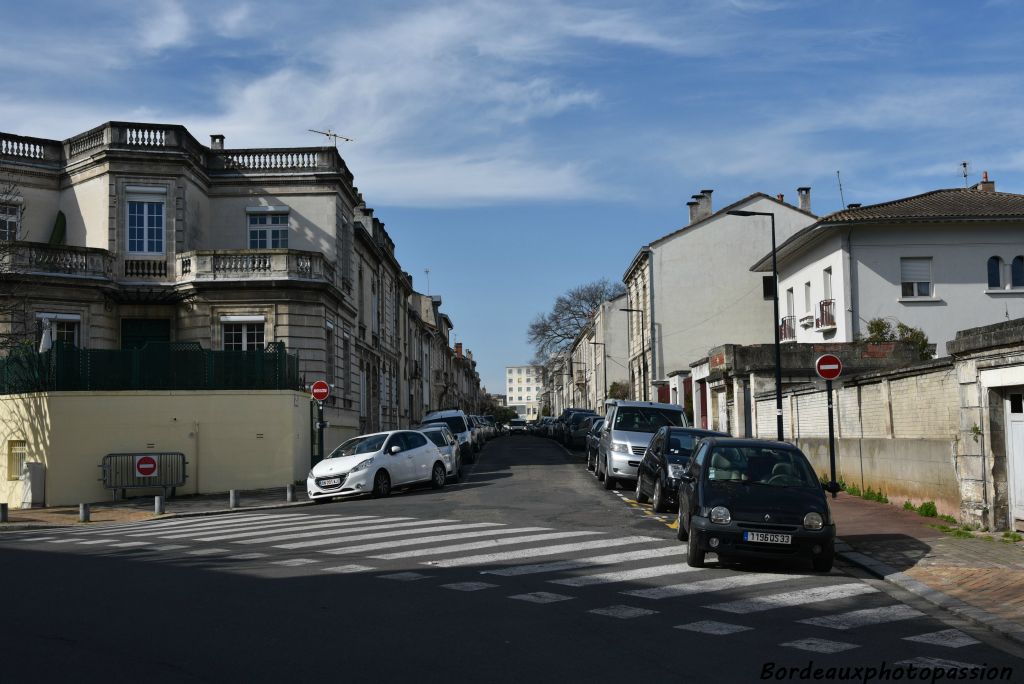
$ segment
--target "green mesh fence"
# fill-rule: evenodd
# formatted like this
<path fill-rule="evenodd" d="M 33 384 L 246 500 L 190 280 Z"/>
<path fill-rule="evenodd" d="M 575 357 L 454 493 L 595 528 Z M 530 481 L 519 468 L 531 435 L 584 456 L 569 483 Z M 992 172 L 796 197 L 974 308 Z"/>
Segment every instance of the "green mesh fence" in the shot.
<path fill-rule="evenodd" d="M 302 389 L 297 355 L 287 353 L 283 343 L 275 343 L 262 350 L 248 351 L 213 351 L 204 349 L 197 343 L 151 342 L 139 349 L 127 350 L 106 350 L 82 349 L 57 342 L 50 351 L 39 353 L 17 353 L 0 360 L 0 393 L 5 394 L 47 391 L 185 390 L 227 390 Z"/>

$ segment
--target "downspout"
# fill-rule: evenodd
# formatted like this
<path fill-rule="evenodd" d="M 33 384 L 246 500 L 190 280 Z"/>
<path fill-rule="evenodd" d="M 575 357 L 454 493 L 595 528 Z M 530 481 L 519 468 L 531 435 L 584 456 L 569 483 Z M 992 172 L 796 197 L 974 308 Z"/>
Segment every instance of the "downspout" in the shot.
<path fill-rule="evenodd" d="M 855 341 L 859 334 L 858 297 L 858 291 L 856 273 L 854 265 L 852 238 L 853 229 L 851 226 L 846 236 L 846 276 L 844 280 L 844 287 L 848 286 L 849 299 L 846 311 L 848 332 L 850 341 Z"/>
<path fill-rule="evenodd" d="M 647 379 L 648 386 L 652 386 L 656 377 L 660 379 L 661 375 L 658 371 L 657 350 L 657 345 L 654 334 L 656 329 L 655 321 L 654 280 L 653 250 L 649 250 L 647 255 L 648 269 L 648 298 L 650 314 L 648 337 L 650 341 L 651 365 L 651 378 Z"/>

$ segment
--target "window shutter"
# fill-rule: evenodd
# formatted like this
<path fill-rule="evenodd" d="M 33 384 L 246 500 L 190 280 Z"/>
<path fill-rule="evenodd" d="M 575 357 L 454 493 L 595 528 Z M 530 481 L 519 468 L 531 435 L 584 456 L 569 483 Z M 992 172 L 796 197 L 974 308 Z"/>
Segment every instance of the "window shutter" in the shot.
<path fill-rule="evenodd" d="M 931 258 L 901 258 L 900 262 L 901 278 L 901 282 L 931 282 Z"/>

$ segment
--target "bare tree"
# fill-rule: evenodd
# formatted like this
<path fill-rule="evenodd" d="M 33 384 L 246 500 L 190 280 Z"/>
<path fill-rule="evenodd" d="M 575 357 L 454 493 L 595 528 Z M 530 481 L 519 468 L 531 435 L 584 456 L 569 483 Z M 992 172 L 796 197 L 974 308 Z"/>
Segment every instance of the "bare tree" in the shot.
<path fill-rule="evenodd" d="M 551 310 L 545 314 L 539 314 L 528 327 L 527 340 L 535 347 L 535 363 L 545 366 L 545 370 L 550 372 L 552 361 L 566 355 L 575 339 L 588 324 L 601 304 L 624 293 L 626 288 L 620 283 L 613 283 L 606 278 L 575 287 L 556 298 Z"/>
<path fill-rule="evenodd" d="M 23 237 L 23 205 L 20 187 L 14 176 L 9 173 L 0 173 L 0 356 L 8 355 L 13 348 L 25 345 L 29 339 L 26 323 L 26 304 L 24 287 L 17 273 L 17 263 L 19 242 Z"/>

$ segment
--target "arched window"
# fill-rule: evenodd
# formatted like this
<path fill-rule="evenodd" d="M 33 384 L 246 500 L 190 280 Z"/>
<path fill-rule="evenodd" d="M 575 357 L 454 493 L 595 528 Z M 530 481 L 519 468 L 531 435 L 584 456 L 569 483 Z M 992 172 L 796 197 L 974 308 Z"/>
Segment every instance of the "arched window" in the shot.
<path fill-rule="evenodd" d="M 988 289 L 1002 289 L 1002 279 L 1003 263 L 1000 257 L 994 256 L 989 258 L 987 263 L 988 285 Z"/>
<path fill-rule="evenodd" d="M 1020 287 L 1024 287 L 1024 256 L 1018 256 L 1013 259 L 1011 266 L 1011 286 L 1015 288 Z"/>

